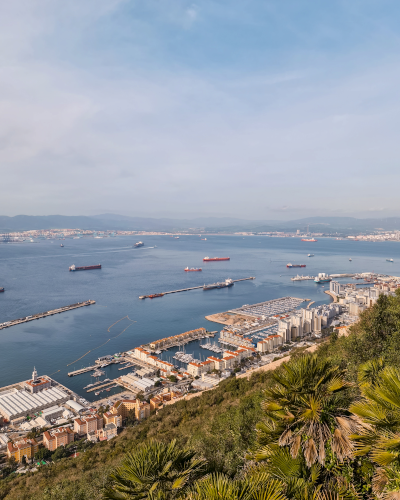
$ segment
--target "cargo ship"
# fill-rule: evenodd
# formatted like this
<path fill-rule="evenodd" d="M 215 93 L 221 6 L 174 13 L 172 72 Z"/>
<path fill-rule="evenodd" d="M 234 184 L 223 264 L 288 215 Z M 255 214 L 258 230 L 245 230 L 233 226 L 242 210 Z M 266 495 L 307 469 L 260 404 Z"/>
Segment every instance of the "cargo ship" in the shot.
<path fill-rule="evenodd" d="M 201 272 L 202 270 L 202 268 L 188 268 L 188 267 L 183 270 L 186 272 Z"/>
<path fill-rule="evenodd" d="M 326 283 L 332 281 L 332 278 L 328 275 L 324 273 L 319 273 L 318 276 L 315 277 L 314 281 L 317 283 Z"/>
<path fill-rule="evenodd" d="M 229 261 L 230 259 L 230 257 L 215 257 L 211 258 L 207 256 L 208 257 L 203 258 L 204 263 L 205 262 L 214 261 Z"/>
<path fill-rule="evenodd" d="M 73 265 L 69 267 L 69 271 L 77 271 L 88 270 L 101 269 L 101 264 L 97 264 L 99 265 L 87 266 L 77 267 L 74 265 Z"/>
<path fill-rule="evenodd" d="M 288 263 L 286 267 L 289 268 L 304 268 L 307 266 L 304 264 L 294 264 Z"/>
<path fill-rule="evenodd" d="M 163 293 L 160 293 L 156 294 L 148 295 L 148 298 L 154 299 L 153 298 L 161 297 L 165 294 Z"/>
<path fill-rule="evenodd" d="M 234 283 L 232 279 L 227 279 L 223 282 L 218 282 L 213 284 L 205 285 L 203 286 L 203 290 L 210 290 L 212 289 L 230 287 L 234 285 Z"/>
<path fill-rule="evenodd" d="M 133 247 L 134 248 L 136 248 L 144 246 L 144 243 L 141 241 L 140 241 L 136 243 L 135 244 Z"/>
<path fill-rule="evenodd" d="M 5 291 L 4 287 L 0 287 L 0 293 Z"/>
<path fill-rule="evenodd" d="M 308 239 L 305 238 L 301 239 L 301 241 L 306 242 L 317 242 L 318 240 L 314 238 Z"/>

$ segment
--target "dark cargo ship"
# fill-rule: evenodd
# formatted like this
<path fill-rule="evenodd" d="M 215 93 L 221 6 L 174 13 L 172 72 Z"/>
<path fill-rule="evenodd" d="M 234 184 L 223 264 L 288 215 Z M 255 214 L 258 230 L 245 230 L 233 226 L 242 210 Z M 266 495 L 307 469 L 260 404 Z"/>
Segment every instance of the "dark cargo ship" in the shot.
<path fill-rule="evenodd" d="M 234 283 L 232 279 L 227 279 L 223 282 L 218 282 L 213 284 L 205 285 L 203 286 L 203 290 L 209 290 L 217 288 L 221 288 L 230 287 L 234 285 Z"/>
<path fill-rule="evenodd" d="M 101 264 L 97 264 L 99 265 L 89 266 L 76 267 L 75 265 L 73 265 L 69 267 L 69 271 L 79 271 L 86 270 L 101 269 Z"/>

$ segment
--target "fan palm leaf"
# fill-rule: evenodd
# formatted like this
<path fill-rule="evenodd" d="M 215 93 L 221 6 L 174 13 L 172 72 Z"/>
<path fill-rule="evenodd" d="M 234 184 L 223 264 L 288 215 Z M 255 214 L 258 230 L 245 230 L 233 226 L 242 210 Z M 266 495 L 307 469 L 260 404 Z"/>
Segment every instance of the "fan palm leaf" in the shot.
<path fill-rule="evenodd" d="M 262 404 L 264 415 L 264 421 L 257 426 L 259 443 L 265 446 L 275 443 L 281 446 L 287 446 L 294 458 L 301 451 L 308 467 L 316 463 L 324 464 L 326 459 L 326 448 L 329 443 L 334 454 L 341 460 L 351 456 L 353 447 L 348 435 L 358 430 L 359 422 L 342 410 L 343 404 L 343 395 L 350 385 L 344 378 L 345 373 L 328 359 L 321 359 L 316 354 L 300 356 L 296 359 L 282 365 L 281 369 L 272 373 L 274 382 L 272 386 L 267 388 L 264 393 L 265 398 Z M 255 455 L 256 460 L 266 459 L 265 450 Z"/>
<path fill-rule="evenodd" d="M 180 449 L 174 439 L 169 444 L 151 440 L 146 443 L 140 444 L 133 453 L 127 455 L 120 466 L 110 475 L 111 486 L 105 493 L 105 498 L 112 499 L 135 499 L 139 500 L 150 499 L 173 499 L 181 497 L 191 482 L 205 474 L 205 461 L 196 457 L 194 452 L 188 449 Z"/>

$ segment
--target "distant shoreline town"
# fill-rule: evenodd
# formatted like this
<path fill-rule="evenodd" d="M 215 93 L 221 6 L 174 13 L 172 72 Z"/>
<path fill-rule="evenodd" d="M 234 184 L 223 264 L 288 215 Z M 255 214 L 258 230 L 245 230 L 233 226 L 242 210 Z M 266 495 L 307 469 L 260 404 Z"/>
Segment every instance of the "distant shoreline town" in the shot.
<path fill-rule="evenodd" d="M 255 236 L 274 237 L 297 238 L 309 238 L 309 241 L 316 241 L 315 238 L 333 238 L 337 240 L 362 241 L 378 242 L 385 241 L 400 241 L 400 230 L 377 230 L 371 233 L 361 234 L 342 235 L 338 233 L 310 232 L 302 232 L 298 229 L 296 232 L 280 231 L 268 231 L 264 232 L 248 231 L 231 232 L 221 231 L 212 232 L 195 229 L 192 231 L 175 231 L 177 232 L 163 231 L 127 230 L 112 230 L 98 231 L 89 229 L 69 228 L 54 228 L 52 229 L 42 229 L 22 231 L 6 232 L 0 233 L 0 243 L 10 243 L 35 242 L 35 240 L 54 239 L 69 239 L 92 238 L 101 239 L 122 236 L 202 236 Z"/>

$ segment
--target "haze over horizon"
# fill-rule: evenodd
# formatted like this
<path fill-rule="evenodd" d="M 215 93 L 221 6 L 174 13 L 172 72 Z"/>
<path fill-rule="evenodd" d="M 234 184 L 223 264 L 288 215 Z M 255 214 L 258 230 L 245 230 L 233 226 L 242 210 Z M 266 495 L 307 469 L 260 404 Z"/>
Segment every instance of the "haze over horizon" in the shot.
<path fill-rule="evenodd" d="M 400 147 L 397 134 L 400 117 L 400 22 L 400 5 L 392 0 L 317 3 L 304 0 L 272 1 L 222 1 L 96 0 L 15 0 L 0 4 L 0 167 L 0 215 L 94 215 L 108 213 L 145 217 L 195 218 L 211 216 L 263 220 L 290 220 L 313 216 L 350 216 L 359 218 L 400 216 L 398 195 Z"/>

